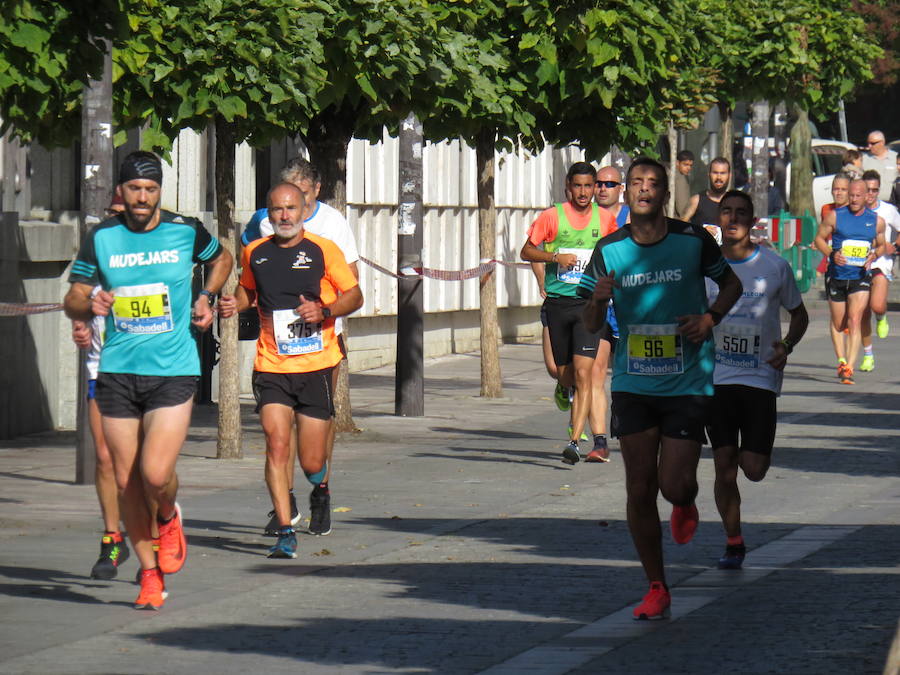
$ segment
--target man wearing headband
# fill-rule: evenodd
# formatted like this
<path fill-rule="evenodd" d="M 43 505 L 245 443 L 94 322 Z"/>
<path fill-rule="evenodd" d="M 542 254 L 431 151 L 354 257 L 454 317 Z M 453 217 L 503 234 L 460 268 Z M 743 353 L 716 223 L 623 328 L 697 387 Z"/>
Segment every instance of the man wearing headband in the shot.
<path fill-rule="evenodd" d="M 125 525 L 142 568 L 141 590 L 134 606 L 138 609 L 160 609 L 166 596 L 163 575 L 180 571 L 187 554 L 180 507 L 175 501 L 178 483 L 174 466 L 187 433 L 200 366 L 193 330 L 207 330 L 213 321 L 212 305 L 233 264 L 233 257 L 206 230 L 200 221 L 159 209 L 162 175 L 161 161 L 150 152 L 133 152 L 121 164 L 117 191 L 124 203 L 124 216 L 103 221 L 89 232 L 73 264 L 69 279 L 71 286 L 65 298 L 65 311 L 71 319 L 89 321 L 95 316 L 106 316 L 106 339 L 101 354 L 95 394 L 102 418 L 102 427 L 112 455 Z M 192 290 L 193 268 L 199 262 L 207 267 L 206 286 L 195 299 Z M 159 552 L 154 552 L 148 502 L 158 504 Z"/>

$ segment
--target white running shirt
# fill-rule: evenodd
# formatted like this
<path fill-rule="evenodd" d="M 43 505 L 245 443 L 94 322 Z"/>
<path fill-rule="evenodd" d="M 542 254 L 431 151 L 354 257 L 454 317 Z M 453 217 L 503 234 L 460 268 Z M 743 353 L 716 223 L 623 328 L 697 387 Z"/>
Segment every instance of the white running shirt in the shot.
<path fill-rule="evenodd" d="M 877 208 L 873 209 L 885 222 L 885 229 L 884 238 L 886 245 L 886 254 L 879 257 L 872 264 L 872 269 L 877 269 L 883 272 L 888 281 L 892 279 L 894 243 L 900 230 L 900 213 L 894 205 L 884 201 L 879 201 Z"/>
<path fill-rule="evenodd" d="M 743 284 L 742 296 L 714 330 L 716 344 L 715 385 L 737 384 L 769 390 L 780 394 L 783 375 L 766 362 L 773 353 L 773 343 L 782 340 L 780 309 L 794 310 L 803 302 L 790 265 L 773 251 L 757 245 L 756 251 L 744 260 L 726 260 Z M 718 286 L 707 279 L 707 293 L 710 305 L 718 295 Z"/>

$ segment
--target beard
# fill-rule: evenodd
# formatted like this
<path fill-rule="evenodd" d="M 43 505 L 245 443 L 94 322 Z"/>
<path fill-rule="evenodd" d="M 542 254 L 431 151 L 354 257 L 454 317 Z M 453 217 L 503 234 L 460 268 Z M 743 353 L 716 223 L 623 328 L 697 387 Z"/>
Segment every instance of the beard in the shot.
<path fill-rule="evenodd" d="M 131 205 L 125 204 L 124 209 L 124 214 L 129 224 L 136 227 L 138 229 L 142 229 L 148 225 L 158 211 L 158 204 L 143 203 L 136 205 L 148 210 L 144 213 L 135 213 Z"/>

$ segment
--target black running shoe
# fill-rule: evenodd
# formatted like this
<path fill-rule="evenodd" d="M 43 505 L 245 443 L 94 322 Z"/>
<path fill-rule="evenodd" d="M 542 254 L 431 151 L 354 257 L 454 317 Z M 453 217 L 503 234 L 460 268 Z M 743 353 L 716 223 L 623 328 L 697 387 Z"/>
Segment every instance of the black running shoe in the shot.
<path fill-rule="evenodd" d="M 101 540 L 101 550 L 100 555 L 93 567 L 90 575 L 92 579 L 110 580 L 117 576 L 118 566 L 127 560 L 130 554 L 127 544 L 119 532 L 112 534 L 105 534 Z"/>
<path fill-rule="evenodd" d="M 322 536 L 330 534 L 331 530 L 330 507 L 330 493 L 327 487 L 315 486 L 310 495 L 310 513 L 309 532 L 314 535 L 318 535 Z"/>
<path fill-rule="evenodd" d="M 718 569 L 741 569 L 746 553 L 746 548 L 744 544 L 738 545 L 727 545 L 725 552 L 719 560 L 718 565 Z"/>
<path fill-rule="evenodd" d="M 268 513 L 270 519 L 264 530 L 264 535 L 275 537 L 279 536 L 281 526 L 274 509 Z M 291 492 L 289 494 L 291 513 L 291 526 L 297 525 L 301 519 L 301 517 L 294 494 Z"/>
<path fill-rule="evenodd" d="M 579 449 L 577 441 L 570 441 L 563 451 L 562 454 L 562 461 L 569 464 L 577 464 L 582 458 Z"/>

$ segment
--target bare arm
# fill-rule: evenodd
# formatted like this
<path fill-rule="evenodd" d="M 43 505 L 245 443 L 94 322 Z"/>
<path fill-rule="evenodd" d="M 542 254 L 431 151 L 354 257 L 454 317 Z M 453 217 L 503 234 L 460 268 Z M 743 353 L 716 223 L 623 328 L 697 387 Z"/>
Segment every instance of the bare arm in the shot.
<path fill-rule="evenodd" d="M 696 212 L 699 204 L 699 194 L 691 196 L 688 206 L 682 216 L 681 220 L 686 221 L 690 221 Z"/>
<path fill-rule="evenodd" d="M 520 253 L 521 258 L 526 261 L 543 263 L 556 262 L 560 265 L 565 267 L 570 268 L 577 263 L 577 256 L 573 254 L 562 254 L 555 252 L 548 252 L 537 247 L 529 241 L 527 239 Z"/>
<path fill-rule="evenodd" d="M 92 320 L 93 316 L 91 294 L 94 286 L 77 282 L 73 282 L 64 299 L 64 309 L 65 313 L 70 319 L 88 322 Z"/>
<path fill-rule="evenodd" d="M 223 248 L 217 257 L 205 264 L 207 271 L 207 280 L 204 290 L 208 291 L 214 295 L 219 292 L 227 280 L 233 265 L 233 258 L 230 252 Z M 212 306 L 204 295 L 200 295 L 194 303 L 192 324 L 200 330 L 206 330 L 211 326 L 213 319 Z"/>
<path fill-rule="evenodd" d="M 833 211 L 826 215 L 819 227 L 816 235 L 814 239 L 814 248 L 827 257 L 831 257 L 832 249 L 829 242 L 832 237 L 836 223 L 836 217 Z"/>
<path fill-rule="evenodd" d="M 679 323 L 678 332 L 693 342 L 701 342 L 707 338 L 714 327 L 717 323 L 710 312 L 716 314 L 720 317 L 724 317 L 741 296 L 743 288 L 740 280 L 730 267 L 726 267 L 726 273 L 719 279 L 715 281 L 719 287 L 719 293 L 715 301 L 706 313 L 698 315 L 687 315 L 676 317 Z"/>
<path fill-rule="evenodd" d="M 234 295 L 223 294 L 219 299 L 218 310 L 222 318 L 229 318 L 235 314 L 242 312 L 252 307 L 256 298 L 256 292 L 245 288 L 239 284 L 236 289 Z"/>
<path fill-rule="evenodd" d="M 773 355 L 766 361 L 777 370 L 783 370 L 786 364 L 789 351 L 793 349 L 801 340 L 807 329 L 809 321 L 808 314 L 804 304 L 802 302 L 799 306 L 790 311 L 790 322 L 788 332 L 782 341 L 777 341 L 773 343 Z"/>
<path fill-rule="evenodd" d="M 546 292 L 544 285 L 545 273 L 546 269 L 544 265 L 540 263 L 533 262 L 530 264 L 531 270 L 537 281 L 541 298 L 546 298 Z"/>

